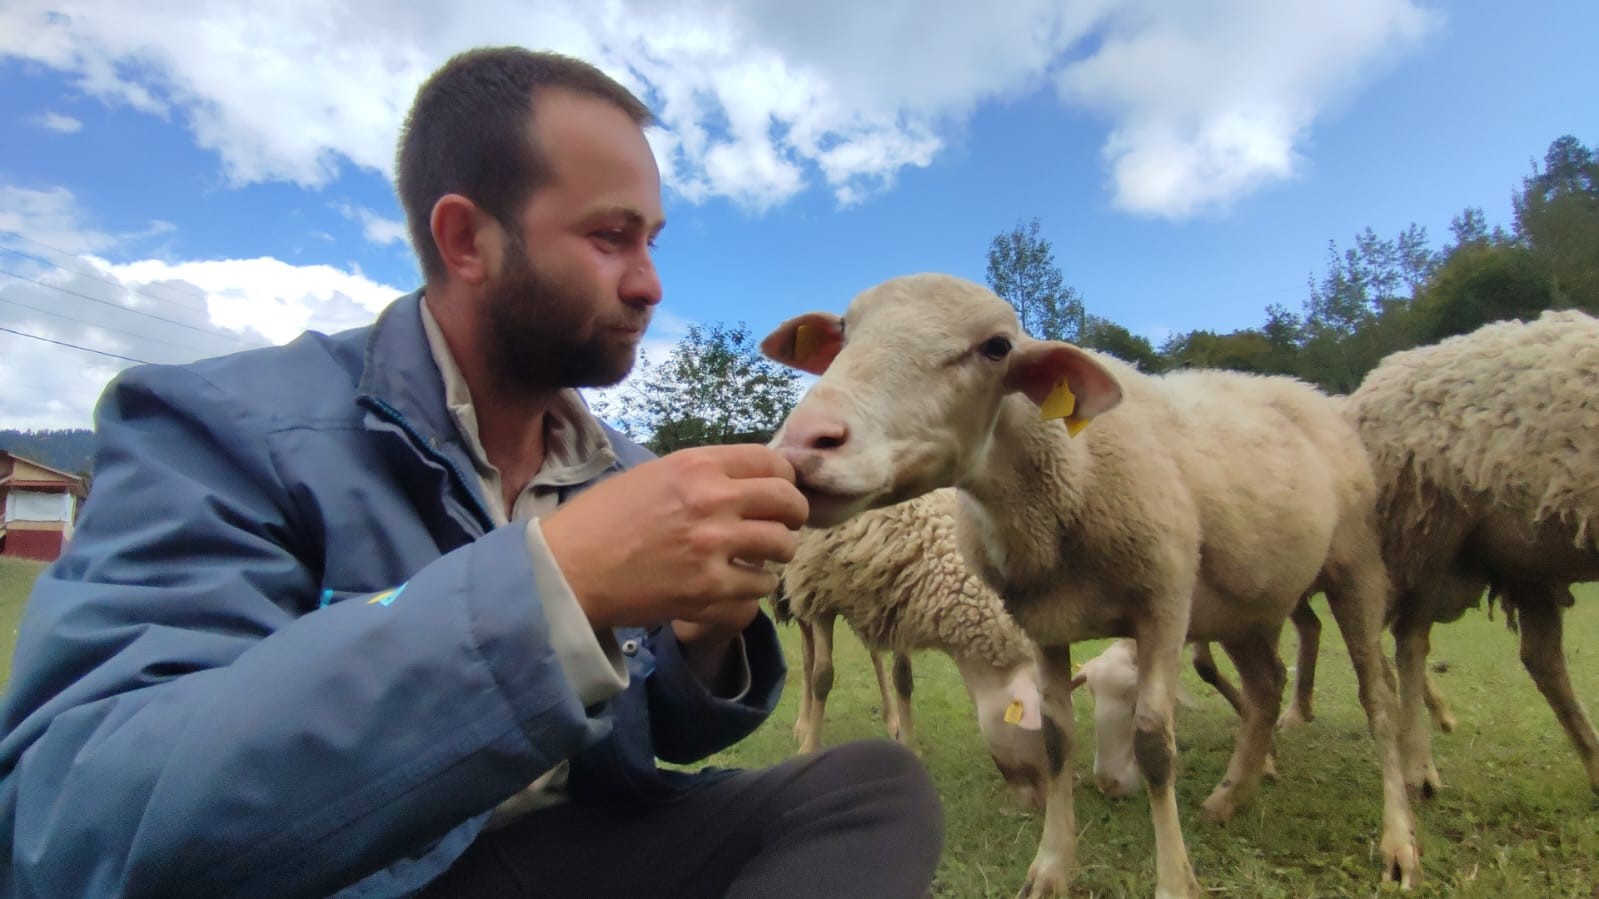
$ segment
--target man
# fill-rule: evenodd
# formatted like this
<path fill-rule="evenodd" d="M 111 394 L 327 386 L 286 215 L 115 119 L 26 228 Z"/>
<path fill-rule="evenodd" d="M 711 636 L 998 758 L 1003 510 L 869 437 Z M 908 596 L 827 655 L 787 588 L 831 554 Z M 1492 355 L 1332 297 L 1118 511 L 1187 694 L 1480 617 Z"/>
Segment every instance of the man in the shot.
<path fill-rule="evenodd" d="M 762 446 L 704 448 L 657 459 L 593 419 L 572 388 L 621 380 L 661 294 L 650 245 L 663 223 L 658 172 L 642 131 L 651 115 L 623 88 L 588 65 L 558 56 L 500 48 L 455 57 L 421 87 L 400 142 L 397 182 L 426 279 L 424 290 L 397 300 L 372 327 L 184 366 L 132 368 L 110 387 L 97 412 L 96 484 L 68 553 L 42 575 L 30 600 L 0 724 L 0 814 L 12 851 L 0 877 L 3 895 L 177 895 L 904 896 L 925 894 L 941 845 L 940 809 L 920 765 L 891 743 L 864 743 L 754 773 L 657 771 L 654 759 L 688 764 L 743 738 L 771 712 L 786 671 L 774 631 L 756 603 L 775 584 L 761 564 L 790 557 L 806 507 L 787 464 Z"/>

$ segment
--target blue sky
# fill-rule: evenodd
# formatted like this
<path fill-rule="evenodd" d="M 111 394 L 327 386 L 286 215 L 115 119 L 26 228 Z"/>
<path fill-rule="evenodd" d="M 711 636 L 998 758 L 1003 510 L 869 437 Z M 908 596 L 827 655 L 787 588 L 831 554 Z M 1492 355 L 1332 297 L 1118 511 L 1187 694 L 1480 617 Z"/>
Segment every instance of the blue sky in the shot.
<path fill-rule="evenodd" d="M 389 178 L 394 137 L 416 85 L 453 51 L 507 41 L 591 58 L 648 98 L 665 123 L 651 138 L 662 164 L 669 222 L 658 255 L 667 295 L 648 344 L 657 353 L 690 321 L 746 321 L 758 333 L 809 308 L 841 309 L 855 293 L 895 274 L 939 270 L 983 281 L 986 245 L 995 234 L 1037 216 L 1065 275 L 1091 310 L 1158 341 L 1173 331 L 1257 326 L 1270 302 L 1297 310 L 1325 265 L 1328 240 L 1346 245 L 1367 225 L 1388 238 L 1415 221 L 1441 246 L 1452 215 L 1480 205 L 1491 224 L 1510 224 L 1510 193 L 1557 136 L 1599 143 L 1599 69 L 1592 62 L 1599 3 L 1559 0 L 1521 4 L 1387 0 L 1324 2 L 1093 0 L 1089 2 L 737 2 L 733 0 L 488 2 L 405 9 L 371 0 L 273 5 L 91 2 L 44 4 L 13 0 L 0 13 L 0 329 L 0 427 L 87 427 L 95 395 L 126 361 L 60 345 L 71 344 L 142 361 L 176 361 L 363 323 L 418 280 Z"/>

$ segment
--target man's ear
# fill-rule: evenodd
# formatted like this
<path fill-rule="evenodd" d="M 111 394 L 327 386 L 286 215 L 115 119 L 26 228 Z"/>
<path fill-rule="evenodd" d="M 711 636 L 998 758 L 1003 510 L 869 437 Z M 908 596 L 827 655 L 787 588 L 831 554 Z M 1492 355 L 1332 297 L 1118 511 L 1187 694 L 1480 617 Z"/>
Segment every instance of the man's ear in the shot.
<path fill-rule="evenodd" d="M 493 271 L 503 245 L 493 218 L 465 196 L 453 193 L 444 195 L 435 203 L 430 216 L 430 232 L 450 278 L 474 285 L 483 283 Z"/>
<path fill-rule="evenodd" d="M 1042 407 L 1060 385 L 1065 384 L 1075 399 L 1073 406 L 1066 414 L 1072 419 L 1084 422 L 1108 411 L 1120 403 L 1122 397 L 1121 388 L 1113 375 L 1089 354 L 1069 343 L 1050 341 L 1028 341 L 1009 356 L 1004 385 L 1008 391 L 1024 393 L 1033 403 Z"/>
<path fill-rule="evenodd" d="M 760 346 L 762 353 L 774 361 L 816 375 L 823 375 L 843 346 L 843 322 L 841 318 L 830 313 L 812 312 L 791 319 L 783 323 L 763 340 Z"/>

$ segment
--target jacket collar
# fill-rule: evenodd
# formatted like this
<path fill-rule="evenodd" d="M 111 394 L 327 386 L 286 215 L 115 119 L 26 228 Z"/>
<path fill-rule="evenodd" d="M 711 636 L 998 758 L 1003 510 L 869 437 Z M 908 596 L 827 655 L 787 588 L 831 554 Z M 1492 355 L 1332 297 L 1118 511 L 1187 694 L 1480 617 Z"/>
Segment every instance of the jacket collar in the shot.
<path fill-rule="evenodd" d="M 357 401 L 369 410 L 367 426 L 370 430 L 399 430 L 405 434 L 418 452 L 447 469 L 459 488 L 471 496 L 482 524 L 492 521 L 481 493 L 481 484 L 446 405 L 443 379 L 430 352 L 420 316 L 421 289 L 402 296 L 389 305 L 373 325 L 367 340 L 361 377 L 357 389 Z"/>

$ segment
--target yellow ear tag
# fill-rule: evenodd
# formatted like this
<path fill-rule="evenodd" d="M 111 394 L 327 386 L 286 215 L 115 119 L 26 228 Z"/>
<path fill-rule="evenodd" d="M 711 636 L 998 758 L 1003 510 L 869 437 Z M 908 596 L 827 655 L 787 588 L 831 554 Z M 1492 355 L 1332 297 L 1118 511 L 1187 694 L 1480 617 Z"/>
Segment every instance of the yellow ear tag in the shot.
<path fill-rule="evenodd" d="M 1040 406 L 1041 420 L 1065 419 L 1069 437 L 1074 437 L 1087 427 L 1091 419 L 1075 417 L 1076 399 L 1067 382 L 1063 379 L 1051 392 Z"/>
<path fill-rule="evenodd" d="M 1018 699 L 1014 699 L 1007 705 L 1003 718 L 1006 724 L 1017 725 L 1022 721 L 1024 713 L 1024 707 L 1022 701 Z"/>
<path fill-rule="evenodd" d="M 1076 405 L 1076 399 L 1067 381 L 1062 380 L 1051 392 L 1040 406 L 1041 420 L 1050 420 L 1070 417 L 1074 412 Z"/>
<path fill-rule="evenodd" d="M 818 350 L 822 339 L 815 327 L 807 324 L 800 324 L 796 326 L 794 338 L 794 361 L 802 364 Z"/>

